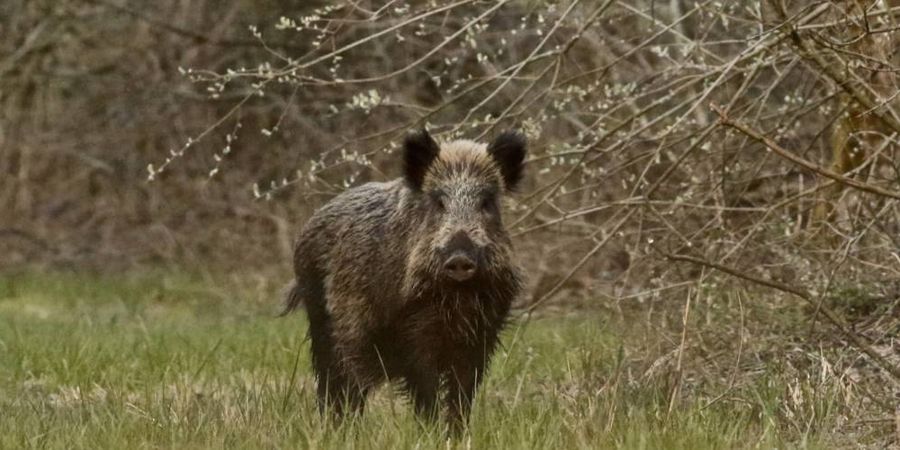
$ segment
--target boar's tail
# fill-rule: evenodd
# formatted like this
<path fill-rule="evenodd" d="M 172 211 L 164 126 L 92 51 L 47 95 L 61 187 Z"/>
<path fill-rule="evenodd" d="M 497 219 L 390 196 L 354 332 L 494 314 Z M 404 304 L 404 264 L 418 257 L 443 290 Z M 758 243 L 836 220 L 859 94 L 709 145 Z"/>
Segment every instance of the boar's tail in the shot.
<path fill-rule="evenodd" d="M 300 288 L 295 278 L 290 284 L 284 296 L 283 307 L 281 311 L 277 316 L 280 317 L 287 315 L 299 307 L 302 303 L 302 297 L 300 293 Z"/>

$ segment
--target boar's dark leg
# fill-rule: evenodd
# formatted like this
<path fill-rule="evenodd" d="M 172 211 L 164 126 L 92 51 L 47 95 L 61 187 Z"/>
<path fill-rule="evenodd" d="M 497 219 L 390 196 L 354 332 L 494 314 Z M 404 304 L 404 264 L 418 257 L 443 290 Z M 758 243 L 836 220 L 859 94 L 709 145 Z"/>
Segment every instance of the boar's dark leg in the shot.
<path fill-rule="evenodd" d="M 437 402 L 440 385 L 439 375 L 436 373 L 418 372 L 406 376 L 404 380 L 406 389 L 414 404 L 415 411 L 418 417 L 427 421 L 432 421 L 436 419 L 438 415 L 438 406 Z"/>
<path fill-rule="evenodd" d="M 312 356 L 317 385 L 317 398 L 320 412 L 328 411 L 336 417 L 340 417 L 347 413 L 357 413 L 363 410 L 368 389 L 360 387 L 350 379 L 339 365 L 338 358 L 330 335 L 319 329 L 322 324 L 314 327 L 311 322 L 310 335 L 312 342 Z M 323 329 L 328 329 L 331 327 L 326 323 Z"/>
<path fill-rule="evenodd" d="M 339 364 L 340 357 L 337 352 L 333 335 L 332 319 L 326 309 L 326 301 L 320 277 L 308 276 L 298 280 L 298 286 L 302 291 L 309 321 L 309 336 L 311 343 L 312 362 L 317 384 L 317 401 L 320 412 L 329 411 L 337 417 L 343 416 L 345 412 L 362 410 L 364 403 L 365 393 L 351 382 Z"/>
<path fill-rule="evenodd" d="M 451 362 L 446 379 L 447 390 L 445 400 L 447 407 L 448 419 L 451 432 L 458 433 L 462 431 L 467 424 L 469 414 L 478 388 L 483 378 L 490 359 L 498 342 L 498 327 L 494 327 L 482 331 L 482 336 L 474 345 L 464 350 Z"/>
<path fill-rule="evenodd" d="M 447 377 L 447 390 L 445 400 L 451 432 L 460 433 L 466 426 L 476 391 L 483 377 L 485 365 L 485 359 L 480 358 L 454 364 Z"/>
<path fill-rule="evenodd" d="M 338 419 L 342 418 L 345 414 L 361 414 L 364 409 L 368 390 L 354 385 L 345 378 L 339 376 L 326 385 L 325 393 L 323 395 L 320 388 L 320 409 L 330 411 L 333 416 Z M 324 402 L 325 408 L 321 407 Z"/>

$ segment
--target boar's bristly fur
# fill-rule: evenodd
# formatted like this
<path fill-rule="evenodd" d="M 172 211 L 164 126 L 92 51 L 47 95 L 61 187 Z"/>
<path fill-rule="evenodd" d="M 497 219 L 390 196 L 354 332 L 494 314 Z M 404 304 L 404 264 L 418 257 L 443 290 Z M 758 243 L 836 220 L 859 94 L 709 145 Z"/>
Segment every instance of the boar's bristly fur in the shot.
<path fill-rule="evenodd" d="M 500 199 L 521 180 L 526 141 L 520 133 L 505 132 L 488 145 L 464 140 L 438 144 L 425 130 L 409 135 L 403 147 L 404 178 L 385 183 L 369 183 L 346 191 L 318 210 L 302 230 L 294 254 L 296 280 L 287 298 L 285 314 L 303 304 L 308 314 L 312 355 L 320 409 L 339 415 L 363 408 L 368 391 L 385 381 L 397 381 L 407 390 L 419 415 L 434 418 L 442 409 L 455 430 L 464 425 L 475 393 L 494 350 L 513 301 L 521 289 L 521 276 L 513 257 L 511 242 L 501 220 Z"/>

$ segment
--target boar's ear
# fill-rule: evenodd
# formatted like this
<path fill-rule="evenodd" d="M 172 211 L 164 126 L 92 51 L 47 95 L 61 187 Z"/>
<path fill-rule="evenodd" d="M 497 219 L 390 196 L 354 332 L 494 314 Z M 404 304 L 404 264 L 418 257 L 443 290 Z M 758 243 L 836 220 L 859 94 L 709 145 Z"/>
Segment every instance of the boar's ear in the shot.
<path fill-rule="evenodd" d="M 507 131 L 500 134 L 488 147 L 488 152 L 498 165 L 500 169 L 507 190 L 514 190 L 523 175 L 523 164 L 526 152 L 527 139 L 522 133 L 515 131 Z"/>
<path fill-rule="evenodd" d="M 429 167 L 438 156 L 440 148 L 427 131 L 423 128 L 406 136 L 404 143 L 404 176 L 411 188 L 417 191 L 421 189 L 424 179 Z"/>

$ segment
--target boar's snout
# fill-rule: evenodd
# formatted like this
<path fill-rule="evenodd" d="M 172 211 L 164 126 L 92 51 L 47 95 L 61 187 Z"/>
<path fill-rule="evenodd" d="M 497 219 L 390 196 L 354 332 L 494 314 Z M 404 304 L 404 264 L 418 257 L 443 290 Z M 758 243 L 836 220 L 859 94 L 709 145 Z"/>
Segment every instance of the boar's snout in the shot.
<path fill-rule="evenodd" d="M 444 248 L 442 252 L 446 257 L 442 266 L 443 272 L 446 276 L 458 282 L 464 282 L 474 277 L 478 271 L 479 261 L 479 251 L 476 245 L 464 231 L 458 231 L 453 235 Z"/>
<path fill-rule="evenodd" d="M 456 281 L 462 282 L 470 279 L 475 275 L 477 267 L 475 262 L 470 258 L 464 254 L 460 253 L 456 253 L 445 261 L 443 268 L 445 274 Z"/>

